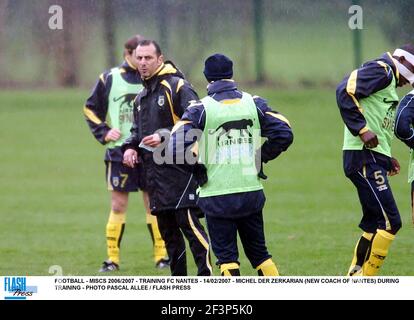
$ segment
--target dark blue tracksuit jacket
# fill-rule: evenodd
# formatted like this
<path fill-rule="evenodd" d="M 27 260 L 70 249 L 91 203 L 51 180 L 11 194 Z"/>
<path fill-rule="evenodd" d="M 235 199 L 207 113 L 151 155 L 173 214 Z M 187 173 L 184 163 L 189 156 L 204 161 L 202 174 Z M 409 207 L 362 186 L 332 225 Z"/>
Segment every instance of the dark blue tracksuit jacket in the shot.
<path fill-rule="evenodd" d="M 344 123 L 353 135 L 357 136 L 361 130 L 366 127 L 366 120 L 364 116 L 360 111 L 356 102 L 373 94 L 389 86 L 395 76 L 397 84 L 399 80 L 399 73 L 391 57 L 391 53 L 385 53 L 378 59 L 364 63 L 358 70 L 356 79 L 350 79 L 350 75 L 346 76 L 338 86 L 336 92 L 337 103 Z M 389 171 L 391 168 L 391 162 L 389 157 L 366 149 L 361 150 L 363 151 L 345 150 L 343 154 L 343 162 L 345 175 L 349 176 L 359 170 L 367 163 L 376 162 Z M 355 93 L 351 94 L 347 89 L 352 86 L 355 85 Z"/>
<path fill-rule="evenodd" d="M 402 99 L 398 108 L 397 113 L 395 127 L 395 133 L 396 137 L 406 144 L 409 148 L 414 149 L 414 131 L 413 127 L 414 121 L 414 90 L 409 93 Z"/>
<path fill-rule="evenodd" d="M 264 163 L 274 159 L 289 147 L 293 141 L 293 133 L 286 119 L 270 108 L 265 100 L 257 96 L 253 96 L 257 109 L 261 130 L 262 137 L 268 138 L 261 148 L 261 158 Z M 210 197 L 199 198 L 198 205 L 206 215 L 225 218 L 239 218 L 262 210 L 265 202 L 264 192 L 260 190 L 258 191 L 241 193 Z M 192 104 L 186 111 L 181 119 L 182 126 L 176 130 L 172 137 L 174 143 L 181 130 L 185 133 L 192 129 L 197 129 L 204 130 L 206 118 L 204 107 L 200 100 Z M 237 89 L 237 84 L 232 80 L 219 80 L 208 85 L 208 95 L 218 101 L 233 99 L 240 99 L 243 93 Z M 184 148 L 190 147 L 194 141 L 185 141 Z"/>

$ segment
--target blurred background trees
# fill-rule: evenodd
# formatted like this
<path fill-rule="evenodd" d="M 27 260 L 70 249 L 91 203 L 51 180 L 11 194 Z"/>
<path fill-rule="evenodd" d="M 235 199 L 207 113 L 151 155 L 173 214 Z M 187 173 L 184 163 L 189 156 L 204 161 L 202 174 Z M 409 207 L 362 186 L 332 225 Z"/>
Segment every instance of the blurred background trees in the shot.
<path fill-rule="evenodd" d="M 404 0 L 386 1 L 378 1 L 379 5 L 383 6 L 384 9 L 381 16 L 381 27 L 385 35 L 390 42 L 395 45 L 398 45 L 402 43 L 413 42 L 414 38 L 414 9 L 413 2 L 409 0 Z"/>
<path fill-rule="evenodd" d="M 235 78 L 244 82 L 270 83 L 280 86 L 322 86 L 334 84 L 353 67 L 352 32 L 348 27 L 350 0 L 317 0 L 313 1 L 299 0 L 209 0 L 155 0 L 150 2 L 142 0 L 12 0 L 0 0 L 0 87 L 72 87 L 81 86 L 90 87 L 100 72 L 122 62 L 122 44 L 131 35 L 138 33 L 159 42 L 167 59 L 173 60 L 192 82 L 203 83 L 202 69 L 205 58 L 215 52 L 221 52 L 230 56 L 235 61 Z M 413 17 L 414 9 L 409 0 L 360 0 L 364 13 L 364 28 L 361 33 L 363 60 L 373 58 L 398 45 L 413 40 L 414 22 Z M 50 30 L 47 25 L 50 17 L 48 10 L 55 3 L 63 8 L 63 30 Z"/>

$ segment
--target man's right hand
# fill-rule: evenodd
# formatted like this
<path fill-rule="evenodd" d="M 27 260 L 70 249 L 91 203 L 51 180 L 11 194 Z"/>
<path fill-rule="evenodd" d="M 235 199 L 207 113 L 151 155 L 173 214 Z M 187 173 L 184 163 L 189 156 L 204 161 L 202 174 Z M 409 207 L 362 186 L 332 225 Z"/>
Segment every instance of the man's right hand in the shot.
<path fill-rule="evenodd" d="M 265 180 L 267 179 L 267 176 L 264 174 L 263 169 L 263 163 L 261 157 L 261 149 L 257 149 L 259 150 L 256 150 L 255 159 L 255 165 L 258 175 L 259 178 Z"/>
<path fill-rule="evenodd" d="M 133 168 L 136 166 L 134 165 L 138 163 L 138 154 L 136 150 L 132 149 L 128 149 L 124 152 L 123 159 L 123 164 L 131 168 Z"/>
<path fill-rule="evenodd" d="M 200 187 L 201 187 L 208 182 L 207 168 L 202 164 L 198 163 L 197 162 L 194 166 L 193 172 L 196 179 Z"/>
<path fill-rule="evenodd" d="M 105 137 L 105 141 L 107 142 L 112 141 L 116 141 L 120 139 L 121 137 L 121 133 L 119 129 L 115 128 L 109 130 Z"/>
<path fill-rule="evenodd" d="M 161 138 L 159 134 L 157 133 L 156 133 L 149 136 L 147 136 L 142 139 L 142 143 L 147 146 L 149 146 L 153 148 L 155 148 L 159 146 L 161 142 Z"/>
<path fill-rule="evenodd" d="M 366 148 L 371 149 L 377 147 L 379 142 L 378 141 L 377 135 L 373 132 L 369 130 L 365 132 L 361 134 L 360 133 L 360 138 L 364 144 Z"/>

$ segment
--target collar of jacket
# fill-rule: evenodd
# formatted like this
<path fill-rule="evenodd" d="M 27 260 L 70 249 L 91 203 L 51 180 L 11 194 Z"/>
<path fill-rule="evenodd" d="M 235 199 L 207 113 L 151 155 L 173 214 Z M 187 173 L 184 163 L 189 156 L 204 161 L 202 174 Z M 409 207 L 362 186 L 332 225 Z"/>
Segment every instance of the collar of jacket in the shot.
<path fill-rule="evenodd" d="M 237 90 L 237 84 L 234 80 L 230 79 L 222 79 L 224 80 L 220 80 L 212 82 L 208 84 L 207 89 L 208 95 L 212 95 L 218 93 L 226 91 L 232 91 Z"/>
<path fill-rule="evenodd" d="M 379 60 L 384 62 L 389 65 L 392 69 L 396 78 L 396 85 L 398 85 L 399 81 L 400 75 L 399 71 L 394 61 L 395 60 L 390 52 L 387 52 L 383 54 Z"/>
<path fill-rule="evenodd" d="M 126 72 L 136 72 L 138 73 L 137 67 L 136 69 L 126 57 L 123 63 L 122 63 L 120 67 L 124 69 L 125 69 Z"/>
<path fill-rule="evenodd" d="M 148 89 L 150 91 L 154 91 L 157 85 L 161 80 L 167 76 L 174 75 L 183 78 L 182 74 L 179 72 L 171 62 L 167 61 L 161 65 L 151 77 L 144 79 L 143 80 L 144 87 Z"/>

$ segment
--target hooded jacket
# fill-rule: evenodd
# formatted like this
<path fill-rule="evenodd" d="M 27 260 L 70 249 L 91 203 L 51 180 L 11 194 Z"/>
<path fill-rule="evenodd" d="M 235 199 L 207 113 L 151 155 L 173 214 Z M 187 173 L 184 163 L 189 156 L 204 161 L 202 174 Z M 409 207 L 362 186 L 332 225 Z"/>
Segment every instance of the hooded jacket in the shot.
<path fill-rule="evenodd" d="M 282 115 L 269 107 L 266 100 L 258 96 L 253 96 L 254 103 L 255 103 L 261 130 L 261 134 L 266 140 L 260 149 L 261 155 L 261 160 L 266 163 L 278 157 L 282 152 L 286 151 L 293 141 L 293 133 L 288 120 Z M 248 216 L 262 210 L 265 203 L 265 195 L 262 189 L 257 191 L 245 192 L 200 198 L 198 204 L 205 215 L 228 219 L 240 218 Z M 192 104 L 184 114 L 180 123 L 178 123 L 174 129 L 170 143 L 170 149 L 180 152 L 177 143 L 181 138 L 186 136 L 187 132 L 194 129 L 205 130 L 206 116 L 205 107 L 201 101 L 197 101 Z M 207 88 L 208 92 L 208 96 L 219 102 L 239 100 L 242 96 L 242 92 L 238 90 L 236 82 L 232 80 L 225 79 L 210 83 Z M 188 140 L 184 140 L 183 145 L 184 149 L 190 148 L 194 141 Z M 199 183 L 202 184 L 202 178 Z"/>
<path fill-rule="evenodd" d="M 90 96 L 87 100 L 84 107 L 83 112 L 86 120 L 93 135 L 102 145 L 106 145 L 105 137 L 111 129 L 111 128 L 106 121 L 108 113 L 109 101 L 108 101 L 112 85 L 112 74 L 110 69 L 100 75 Z M 132 84 L 141 84 L 142 80 L 140 75 L 136 68 L 131 65 L 128 61 L 124 61 L 121 66 L 118 67 L 121 71 L 124 80 Z M 105 161 L 113 161 L 122 162 L 123 155 L 120 147 L 116 147 L 111 149 L 106 149 L 105 156 Z"/>
<path fill-rule="evenodd" d="M 167 145 L 168 141 L 164 141 L 154 152 L 138 147 L 143 138 L 153 134 L 159 130 L 169 132 L 182 116 L 192 100 L 198 100 L 198 96 L 189 82 L 184 79 L 184 75 L 176 68 L 172 62 L 166 61 L 156 72 L 153 76 L 143 81 L 144 88 L 136 98 L 134 102 L 134 123 L 131 130 L 131 135 L 124 144 L 122 148 L 124 150 L 131 148 L 137 150 L 143 165 L 143 174 L 141 183 L 144 190 L 148 191 L 150 199 L 150 208 L 152 213 L 157 214 L 165 211 L 196 207 L 197 198 L 196 191 L 198 185 L 189 166 L 172 164 L 160 164 L 155 162 L 153 157 L 154 153 L 162 154 L 161 149 Z"/>
<path fill-rule="evenodd" d="M 360 112 L 359 103 L 360 99 L 373 95 L 379 91 L 389 86 L 394 77 L 397 85 L 400 80 L 400 76 L 399 71 L 395 64 L 391 55 L 388 51 L 378 59 L 369 61 L 365 63 L 357 70 L 344 78 L 341 83 L 337 86 L 336 94 L 337 102 L 343 121 L 352 134 L 356 136 L 366 130 L 367 126 L 366 120 L 362 112 Z M 362 150 L 343 150 L 343 163 L 345 175 L 350 176 L 359 170 L 365 165 L 371 163 L 376 163 L 382 166 L 388 171 L 392 169 L 392 165 L 391 158 L 387 156 L 365 148 Z"/>

